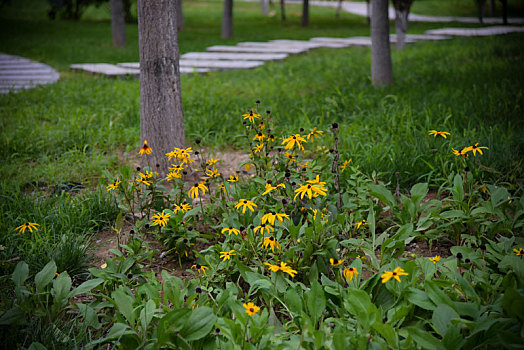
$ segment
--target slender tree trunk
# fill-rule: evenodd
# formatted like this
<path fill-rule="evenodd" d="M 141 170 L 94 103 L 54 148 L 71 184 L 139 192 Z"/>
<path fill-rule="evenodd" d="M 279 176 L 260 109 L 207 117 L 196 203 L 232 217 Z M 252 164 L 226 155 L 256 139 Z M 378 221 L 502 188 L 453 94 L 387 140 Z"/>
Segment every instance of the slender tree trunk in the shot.
<path fill-rule="evenodd" d="M 507 4 L 507 0 L 500 0 L 502 4 L 502 10 L 503 20 L 503 24 L 508 24 L 507 11 L 508 13 Z"/>
<path fill-rule="evenodd" d="M 301 26 L 303 27 L 307 27 L 309 24 L 309 0 L 303 0 L 302 15 L 301 22 Z"/>
<path fill-rule="evenodd" d="M 373 83 L 378 86 L 388 85 L 393 83 L 393 77 L 391 55 L 389 35 L 388 1 L 389 0 L 371 0 L 372 5 L 371 28 L 371 75 Z"/>
<path fill-rule="evenodd" d="M 395 31 L 397 40 L 396 45 L 396 49 L 400 50 L 404 48 L 408 22 L 408 12 L 406 11 L 401 11 L 395 10 Z"/>
<path fill-rule="evenodd" d="M 495 0 L 490 0 L 489 16 L 492 17 L 494 17 L 495 16 L 496 6 Z"/>
<path fill-rule="evenodd" d="M 269 15 L 268 4 L 268 0 L 260 0 L 261 8 L 263 15 L 267 16 Z"/>
<path fill-rule="evenodd" d="M 369 25 L 371 22 L 371 3 L 370 1 L 372 0 L 366 0 L 367 14 L 367 21 Z"/>
<path fill-rule="evenodd" d="M 125 22 L 128 23 L 133 23 L 134 21 L 134 20 L 131 14 L 131 0 L 123 0 L 123 7 Z"/>
<path fill-rule="evenodd" d="M 182 0 L 175 0 L 176 8 L 177 28 L 179 30 L 185 29 L 185 24 L 182 7 Z"/>
<path fill-rule="evenodd" d="M 336 12 L 336 18 L 340 18 L 340 12 L 341 14 L 343 0 L 339 0 L 338 3 L 337 9 Z"/>
<path fill-rule="evenodd" d="M 233 0 L 224 0 L 224 8 L 222 24 L 222 29 L 221 36 L 223 39 L 232 38 L 233 36 Z"/>
<path fill-rule="evenodd" d="M 169 164 L 165 155 L 175 147 L 185 148 L 185 137 L 180 83 L 179 56 L 176 23 L 176 8 L 172 0 L 138 0 L 137 4 L 139 37 L 140 73 L 140 104 L 141 138 L 142 142 L 146 140 L 153 151 L 151 155 L 141 157 L 143 166 L 149 165 L 163 175 L 167 173 Z"/>
<path fill-rule="evenodd" d="M 286 21 L 285 4 L 285 0 L 280 0 L 281 19 L 282 22 Z"/>
<path fill-rule="evenodd" d="M 118 47 L 122 47 L 126 45 L 125 21 L 123 9 L 123 5 L 122 0 L 110 0 L 111 14 L 112 36 L 113 42 L 113 46 Z"/>
<path fill-rule="evenodd" d="M 482 25 L 483 21 L 483 18 L 485 3 L 486 0 L 477 0 L 478 14 L 479 21 Z"/>

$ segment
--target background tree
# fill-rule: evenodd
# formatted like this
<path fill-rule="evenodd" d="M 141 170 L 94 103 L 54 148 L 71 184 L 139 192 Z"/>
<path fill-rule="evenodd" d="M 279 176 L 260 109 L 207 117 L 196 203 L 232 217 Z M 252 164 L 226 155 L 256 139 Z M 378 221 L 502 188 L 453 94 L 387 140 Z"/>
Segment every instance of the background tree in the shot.
<path fill-rule="evenodd" d="M 268 0 L 260 0 L 261 8 L 263 15 L 268 16 L 269 14 L 268 4 Z"/>
<path fill-rule="evenodd" d="M 172 0 L 138 0 L 137 6 L 139 37 L 140 75 L 140 115 L 141 141 L 147 140 L 149 146 L 153 148 L 153 152 L 148 158 L 151 166 L 162 174 L 167 174 L 169 164 L 165 155 L 175 147 L 185 147 L 185 136 L 180 84 L 179 59 L 179 54 L 176 21 L 176 7 Z"/>
<path fill-rule="evenodd" d="M 371 16 L 371 75 L 373 83 L 379 86 L 391 84 L 393 83 L 393 77 L 391 57 L 389 33 L 388 0 L 371 0 L 372 7 Z"/>
<path fill-rule="evenodd" d="M 507 14 L 508 10 L 508 7 L 507 0 L 500 0 L 502 5 L 502 12 L 503 20 L 503 24 L 508 24 Z"/>
<path fill-rule="evenodd" d="M 221 36 L 223 39 L 232 38 L 233 36 L 233 0 L 224 0 L 224 7 L 222 25 L 222 29 Z"/>
<path fill-rule="evenodd" d="M 309 22 L 309 0 L 303 0 L 302 12 L 301 25 L 303 27 L 304 27 L 308 26 Z"/>
<path fill-rule="evenodd" d="M 413 0 L 392 0 L 395 10 L 395 31 L 397 38 L 397 44 L 396 42 L 397 49 L 402 49 L 405 45 L 405 41 L 408 24 L 408 18 L 411 6 L 412 6 Z"/>
<path fill-rule="evenodd" d="M 281 21 L 285 21 L 286 20 L 285 5 L 285 0 L 280 0 L 281 19 Z"/>
<path fill-rule="evenodd" d="M 123 8 L 123 4 L 122 0 L 110 0 L 111 16 L 112 36 L 113 42 L 113 46 L 118 47 L 122 47 L 126 45 L 125 21 Z"/>
<path fill-rule="evenodd" d="M 182 5 L 182 0 L 175 0 L 176 7 L 177 23 L 177 29 L 180 30 L 185 29 L 185 22 L 183 14 Z"/>

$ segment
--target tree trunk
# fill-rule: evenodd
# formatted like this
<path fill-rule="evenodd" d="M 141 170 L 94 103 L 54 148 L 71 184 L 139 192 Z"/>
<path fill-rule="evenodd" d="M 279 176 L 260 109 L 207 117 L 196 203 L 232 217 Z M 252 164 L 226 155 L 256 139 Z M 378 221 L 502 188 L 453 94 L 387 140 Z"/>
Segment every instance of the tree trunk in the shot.
<path fill-rule="evenodd" d="M 380 86 L 391 84 L 393 83 L 393 77 L 391 55 L 390 49 L 389 30 L 388 5 L 388 0 L 371 0 L 372 5 L 371 26 L 371 76 L 374 84 Z"/>
<path fill-rule="evenodd" d="M 222 25 L 222 29 L 221 36 L 223 39 L 232 38 L 233 36 L 233 0 L 224 0 L 224 7 Z"/>
<path fill-rule="evenodd" d="M 371 22 L 371 5 L 370 1 L 372 0 L 366 0 L 367 16 L 367 21 L 369 25 Z"/>
<path fill-rule="evenodd" d="M 135 22 L 134 18 L 132 17 L 131 10 L 131 0 L 123 0 L 123 7 L 125 22 L 127 23 L 131 23 Z"/>
<path fill-rule="evenodd" d="M 343 0 L 339 0 L 338 3 L 337 9 L 336 12 L 336 18 L 340 18 L 340 15 L 342 7 Z"/>
<path fill-rule="evenodd" d="M 282 23 L 283 22 L 286 20 L 285 7 L 285 0 L 280 0 L 281 19 Z"/>
<path fill-rule="evenodd" d="M 485 2 L 487 0 L 477 0 L 478 14 L 479 21 L 482 25 L 483 23 L 483 17 Z"/>
<path fill-rule="evenodd" d="M 399 51 L 400 50 L 404 48 L 408 22 L 408 13 L 407 11 L 403 11 L 395 10 L 395 30 L 397 43 L 396 41 L 396 47 Z"/>
<path fill-rule="evenodd" d="M 113 46 L 118 47 L 122 47 L 126 45 L 125 21 L 123 9 L 123 5 L 122 0 L 110 0 L 111 14 L 112 36 L 113 42 Z"/>
<path fill-rule="evenodd" d="M 303 0 L 302 15 L 301 22 L 301 26 L 303 27 L 307 27 L 309 23 L 309 0 Z"/>
<path fill-rule="evenodd" d="M 492 17 L 494 17 L 495 16 L 496 6 L 495 0 L 490 0 L 489 16 Z"/>
<path fill-rule="evenodd" d="M 269 15 L 268 4 L 268 0 L 260 0 L 261 8 L 263 15 L 267 16 Z"/>
<path fill-rule="evenodd" d="M 180 30 L 185 29 L 185 24 L 182 7 L 182 0 L 175 0 L 176 8 L 176 9 L 177 29 Z"/>
<path fill-rule="evenodd" d="M 181 96 L 179 62 L 179 54 L 176 24 L 176 7 L 172 0 L 138 0 L 137 5 L 139 36 L 140 73 L 140 104 L 141 138 L 142 142 L 147 140 L 149 145 L 153 150 L 152 154 L 142 157 L 142 166 L 149 165 L 163 176 L 167 173 L 169 164 L 165 154 L 177 147 L 181 148 L 185 147 L 185 137 Z"/>
<path fill-rule="evenodd" d="M 507 0 L 500 0 L 502 4 L 502 10 L 503 20 L 503 24 L 507 25 L 508 24 L 507 13 L 508 9 L 507 8 Z"/>

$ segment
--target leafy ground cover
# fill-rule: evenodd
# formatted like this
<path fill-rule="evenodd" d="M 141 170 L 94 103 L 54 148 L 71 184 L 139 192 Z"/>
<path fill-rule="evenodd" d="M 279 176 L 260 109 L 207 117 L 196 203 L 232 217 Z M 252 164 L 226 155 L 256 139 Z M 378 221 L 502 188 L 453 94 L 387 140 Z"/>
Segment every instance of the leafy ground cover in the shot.
<path fill-rule="evenodd" d="M 123 347 L 242 348 L 469 348 L 517 347 L 523 338 L 523 239 L 522 158 L 523 150 L 521 110 L 523 63 L 522 34 L 488 38 L 455 39 L 437 43 L 421 43 L 393 52 L 396 84 L 384 89 L 373 88 L 369 80 L 369 53 L 368 49 L 318 50 L 252 70 L 187 76 L 181 78 L 189 149 L 173 151 L 174 172 L 166 179 L 154 173 L 154 169 L 135 169 L 139 162 L 139 82 L 92 77 L 66 71 L 67 65 L 81 59 L 84 53 L 64 44 L 74 28 L 92 28 L 75 32 L 78 43 L 97 43 L 102 32 L 109 36 L 108 22 L 88 20 L 77 22 L 30 20 L 23 12 L 9 24 L 20 29 L 18 39 L 31 37 L 33 47 L 1 37 L 5 48 L 54 65 L 63 72 L 60 83 L 0 97 L 1 203 L 0 244 L 2 344 L 15 349 L 39 342 L 50 348 L 117 346 Z M 95 232 L 111 230 L 121 243 L 104 264 L 89 267 Z M 256 4 L 244 4 L 253 13 L 241 34 L 244 40 L 268 40 L 278 33 L 269 29 Z M 252 156 L 233 171 L 226 171 L 213 150 L 233 148 Z M 368 33 L 365 21 L 348 15 L 346 24 L 332 24 L 332 10 L 318 21 L 332 27 L 332 35 L 347 36 L 345 25 L 355 27 L 355 32 Z M 167 259 L 186 268 L 193 278 L 177 279 L 168 271 L 151 271 L 155 260 Z M 136 52 L 119 53 L 107 43 L 93 50 L 93 57 L 136 60 Z M 163 245 L 163 257 L 146 243 L 152 235 Z M 288 25 L 288 37 L 307 38 L 300 28 Z M 196 23 L 200 17 L 188 7 L 186 21 Z M 405 247 L 414 243 L 429 249 L 413 252 Z M 323 29 L 310 28 L 309 36 L 327 35 Z M 197 25 L 182 34 L 198 38 Z M 429 130 L 450 132 L 446 137 L 428 134 Z M 50 37 L 57 40 L 55 49 L 46 48 Z M 196 3 L 195 8 L 212 7 L 218 4 Z M 33 21 L 39 25 L 38 34 L 29 30 Z"/>

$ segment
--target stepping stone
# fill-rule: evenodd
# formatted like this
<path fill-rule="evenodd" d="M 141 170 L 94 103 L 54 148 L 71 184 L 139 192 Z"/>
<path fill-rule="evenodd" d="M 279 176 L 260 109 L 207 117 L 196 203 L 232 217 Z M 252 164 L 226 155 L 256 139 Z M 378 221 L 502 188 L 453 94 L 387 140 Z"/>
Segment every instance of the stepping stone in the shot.
<path fill-rule="evenodd" d="M 284 53 L 238 53 L 216 52 L 191 52 L 185 54 L 180 57 L 181 59 L 204 60 L 216 59 L 217 60 L 246 60 L 244 61 L 253 60 L 263 61 L 276 60 L 281 60 L 289 56 Z"/>
<path fill-rule="evenodd" d="M 218 60 L 188 60 L 182 59 L 179 60 L 181 73 L 202 72 L 208 72 L 212 70 L 235 69 L 247 69 L 256 67 L 264 64 L 264 61 L 240 61 Z M 120 63 L 119 66 L 124 67 L 139 69 L 139 63 Z"/>
<path fill-rule="evenodd" d="M 452 38 L 450 36 L 438 35 L 418 34 L 407 34 L 407 38 L 408 40 L 409 38 L 410 42 L 420 41 L 425 41 L 427 40 L 432 41 L 447 40 Z M 396 34 L 391 34 L 391 38 L 396 42 Z"/>
<path fill-rule="evenodd" d="M 69 66 L 73 70 L 81 70 L 89 73 L 106 75 L 112 77 L 122 77 L 126 76 L 139 77 L 139 70 L 135 69 L 120 67 L 112 64 L 102 63 L 96 64 L 74 64 Z"/>
<path fill-rule="evenodd" d="M 307 48 L 297 47 L 286 47 L 282 46 L 274 47 L 252 46 L 233 46 L 217 45 L 215 46 L 208 47 L 206 51 L 211 52 L 231 52 L 254 53 L 277 53 L 296 54 L 304 52 L 308 50 Z"/>
<path fill-rule="evenodd" d="M 200 73 L 204 73 L 208 72 L 213 71 L 212 69 L 202 68 L 182 67 L 180 67 L 180 72 L 181 74 Z M 128 68 L 137 70 L 138 72 L 137 74 L 139 74 L 139 69 L 140 69 L 139 64 L 138 62 L 134 63 L 118 63 L 117 65 L 120 67 Z"/>
<path fill-rule="evenodd" d="M 359 37 L 341 38 L 319 37 L 315 38 L 311 38 L 310 41 L 313 42 L 332 43 L 336 43 L 345 44 L 349 46 L 371 46 L 371 41 L 370 37 Z"/>
<path fill-rule="evenodd" d="M 425 31 L 426 34 L 435 35 L 442 35 L 463 36 L 467 37 L 472 36 L 485 36 L 506 34 L 510 33 L 519 32 L 524 32 L 524 27 L 502 26 L 491 26 L 493 27 L 471 28 L 445 28 Z"/>
<path fill-rule="evenodd" d="M 59 78 L 59 74 L 50 66 L 37 62 L 32 61 L 26 58 L 4 54 L 0 54 L 0 93 L 3 94 L 11 92 L 16 92 L 25 89 L 33 88 L 39 85 L 44 85 L 56 82 Z"/>
<path fill-rule="evenodd" d="M 294 40 L 290 40 L 280 39 L 278 40 L 273 40 L 269 41 L 272 43 L 276 43 L 281 45 L 285 45 L 293 47 L 297 46 L 301 47 L 302 46 L 312 48 L 341 48 L 348 47 L 349 45 L 342 43 L 338 43 L 316 42 L 306 41 Z"/>

